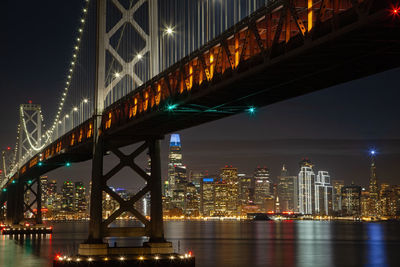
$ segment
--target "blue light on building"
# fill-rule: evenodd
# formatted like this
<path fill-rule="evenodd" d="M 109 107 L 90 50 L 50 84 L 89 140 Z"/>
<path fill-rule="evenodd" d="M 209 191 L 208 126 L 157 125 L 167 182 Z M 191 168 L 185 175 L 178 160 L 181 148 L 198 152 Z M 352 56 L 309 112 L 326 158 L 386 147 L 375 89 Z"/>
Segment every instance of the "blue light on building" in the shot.
<path fill-rule="evenodd" d="M 170 147 L 173 146 L 181 146 L 180 139 L 180 135 L 178 134 L 171 134 L 170 143 Z"/>

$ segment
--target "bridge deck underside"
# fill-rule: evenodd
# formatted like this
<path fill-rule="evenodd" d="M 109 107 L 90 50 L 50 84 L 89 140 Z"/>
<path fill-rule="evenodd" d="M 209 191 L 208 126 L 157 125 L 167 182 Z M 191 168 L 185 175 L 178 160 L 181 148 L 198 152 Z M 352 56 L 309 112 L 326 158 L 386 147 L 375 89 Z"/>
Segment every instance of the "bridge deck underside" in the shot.
<path fill-rule="evenodd" d="M 385 17 L 377 16 L 369 21 L 360 22 L 331 33 L 314 41 L 309 40 L 299 47 L 292 50 L 289 48 L 299 46 L 295 39 L 287 44 L 281 46 L 282 54 L 261 64 L 258 63 L 264 60 L 261 56 L 241 65 L 237 71 L 224 74 L 216 85 L 207 87 L 182 97 L 182 101 L 176 111 L 168 112 L 155 112 L 134 121 L 107 133 L 107 141 L 110 146 L 123 146 L 140 141 L 148 135 L 163 135 L 176 131 L 185 129 L 245 111 L 250 106 L 261 107 L 360 78 L 394 68 L 399 67 L 400 45 L 400 27 L 395 25 Z M 209 111 L 197 112 L 185 111 L 194 106 L 210 107 Z M 330 30 L 330 22 L 326 21 L 326 29 L 321 25 L 321 31 Z M 218 108 L 221 112 L 212 112 L 213 107 Z"/>

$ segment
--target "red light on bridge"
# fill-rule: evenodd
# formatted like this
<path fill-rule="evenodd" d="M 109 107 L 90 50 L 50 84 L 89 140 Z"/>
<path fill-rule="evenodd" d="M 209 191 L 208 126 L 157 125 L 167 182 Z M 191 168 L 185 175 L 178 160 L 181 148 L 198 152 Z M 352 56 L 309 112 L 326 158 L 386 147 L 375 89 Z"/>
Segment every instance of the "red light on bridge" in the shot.
<path fill-rule="evenodd" d="M 31 104 L 32 104 L 32 100 L 28 100 L 28 103 Z"/>
<path fill-rule="evenodd" d="M 7 147 L 7 150 L 11 150 L 11 147 Z"/>
<path fill-rule="evenodd" d="M 392 10 L 393 14 L 397 15 L 399 13 L 399 9 L 393 9 L 393 12 Z"/>

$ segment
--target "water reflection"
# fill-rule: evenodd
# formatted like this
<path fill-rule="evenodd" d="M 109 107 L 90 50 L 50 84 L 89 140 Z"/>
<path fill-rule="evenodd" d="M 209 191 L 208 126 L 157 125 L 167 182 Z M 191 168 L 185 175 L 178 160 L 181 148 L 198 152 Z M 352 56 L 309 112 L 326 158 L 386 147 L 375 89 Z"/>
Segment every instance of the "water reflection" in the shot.
<path fill-rule="evenodd" d="M 297 231 L 297 266 L 302 266 L 306 267 L 311 266 L 334 266 L 333 262 L 332 235 L 332 227 L 331 222 L 319 221 L 300 221 L 296 223 Z"/>
<path fill-rule="evenodd" d="M 386 242 L 384 237 L 383 224 L 379 223 L 367 223 L 368 238 L 367 243 L 367 248 L 368 262 L 364 266 L 389 266 L 387 262 L 386 248 L 385 243 Z"/>
<path fill-rule="evenodd" d="M 314 221 L 260 221 L 256 222 L 250 221 L 239 222 L 235 221 L 194 221 L 190 222 L 174 221 L 166 221 L 165 226 L 166 238 L 173 243 L 176 251 L 180 242 L 180 252 L 193 251 L 196 257 L 196 267 L 225 266 L 231 267 L 236 266 L 300 266 L 398 266 L 398 249 L 400 245 L 400 224 L 380 223 L 365 223 Z M 72 255 L 77 253 L 78 245 L 87 238 L 87 223 L 74 223 L 70 222 L 54 224 L 54 235 L 40 238 L 36 237 L 12 238 L 0 235 L 0 265 L 9 267 L 18 266 L 30 267 L 43 266 L 52 266 L 52 261 L 56 253 Z M 109 239 L 110 246 L 114 242 L 118 242 L 118 246 L 128 246 L 143 242 L 144 239 L 134 238 Z"/>

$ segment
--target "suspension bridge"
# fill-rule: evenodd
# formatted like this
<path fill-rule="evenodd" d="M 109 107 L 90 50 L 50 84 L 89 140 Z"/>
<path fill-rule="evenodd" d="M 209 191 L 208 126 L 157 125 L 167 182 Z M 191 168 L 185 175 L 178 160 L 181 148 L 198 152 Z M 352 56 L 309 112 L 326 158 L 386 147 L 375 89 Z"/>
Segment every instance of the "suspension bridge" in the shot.
<path fill-rule="evenodd" d="M 400 4 L 393 0 L 251 0 L 190 1 L 123 0 L 86 0 L 72 50 L 71 62 L 66 74 L 65 87 L 60 89 L 59 105 L 53 119 L 46 125 L 40 104 L 28 103 L 20 105 L 16 147 L 5 150 L 2 154 L 0 203 L 2 215 L 9 224 L 17 224 L 24 220 L 24 213 L 31 210 L 37 223 L 41 224 L 40 176 L 55 169 L 77 162 L 92 160 L 92 169 L 89 231 L 87 241 L 79 247 L 79 254 L 89 256 L 122 253 L 129 254 L 129 249 L 118 248 L 116 252 L 103 243 L 103 237 L 147 236 L 150 240 L 140 248 L 141 253 L 172 253 L 172 246 L 164 239 L 162 209 L 160 141 L 166 134 L 243 112 L 253 113 L 256 109 L 280 101 L 394 68 L 399 67 L 400 43 Z M 144 181 L 144 186 L 127 202 L 108 187 L 107 182 L 124 167 L 132 168 Z M 143 227 L 116 228 L 108 226 L 124 212 L 130 212 L 142 223 Z M 119 208 L 106 219 L 102 219 L 102 195 L 104 191 L 119 203 Z M 134 203 L 151 193 L 151 220 L 134 208 Z M 151 161 L 150 175 L 134 162 L 136 157 L 148 150 Z M 112 152 L 121 161 L 107 173 L 103 172 L 103 158 Z M 31 203 L 24 203 L 24 193 L 32 190 L 36 199 Z M 124 154 L 120 149 L 133 144 L 141 144 L 129 154 Z"/>

